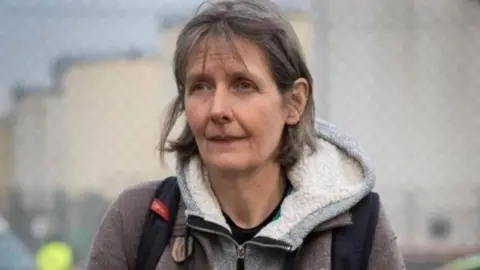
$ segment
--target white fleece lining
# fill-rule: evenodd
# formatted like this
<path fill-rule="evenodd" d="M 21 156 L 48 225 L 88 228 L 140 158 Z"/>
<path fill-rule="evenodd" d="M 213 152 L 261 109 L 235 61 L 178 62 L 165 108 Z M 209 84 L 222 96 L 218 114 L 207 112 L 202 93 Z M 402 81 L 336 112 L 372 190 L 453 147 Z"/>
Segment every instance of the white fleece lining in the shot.
<path fill-rule="evenodd" d="M 199 158 L 196 157 L 191 159 L 184 169 L 184 179 L 192 200 L 186 200 L 185 202 L 187 207 L 186 212 L 187 215 L 193 214 L 194 215 L 199 215 L 196 211 L 191 211 L 190 204 L 195 203 L 201 213 L 200 216 L 207 221 L 215 223 L 224 227 L 231 231 L 222 213 L 219 203 L 214 194 L 207 176 L 202 169 L 202 165 Z"/>
<path fill-rule="evenodd" d="M 280 217 L 262 229 L 258 235 L 299 245 L 308 231 L 300 232 L 296 231 L 305 229 L 309 230 L 329 219 L 342 213 L 352 206 L 373 188 L 373 179 L 369 179 L 370 169 L 361 161 L 354 158 L 357 149 L 353 149 L 354 154 L 346 152 L 341 141 L 342 149 L 329 142 L 341 135 L 331 133 L 327 130 L 319 140 L 319 150 L 311 155 L 305 154 L 293 168 L 287 173 L 294 191 L 286 197 L 281 207 Z M 206 220 L 220 225 L 230 231 L 217 200 L 214 195 L 207 177 L 203 175 L 199 158 L 193 158 L 182 168 L 178 168 L 179 182 L 187 209 L 185 214 L 199 216 Z M 306 228 L 296 228 L 300 223 L 314 219 L 313 224 L 307 224 Z M 322 211 L 326 213 L 312 218 L 313 213 L 317 214 Z"/>
<path fill-rule="evenodd" d="M 324 140 L 320 140 L 319 149 L 313 156 L 305 157 L 296 164 L 288 173 L 288 177 L 293 187 L 293 191 L 283 202 L 279 219 L 271 223 L 262 230 L 259 235 L 279 240 L 285 239 L 285 235 L 291 231 L 300 222 L 313 213 L 333 203 L 341 201 L 358 192 L 362 192 L 365 185 L 362 169 L 358 163 L 350 157 L 346 156 L 343 152 Z M 313 227 L 319 224 L 312 224 Z"/>

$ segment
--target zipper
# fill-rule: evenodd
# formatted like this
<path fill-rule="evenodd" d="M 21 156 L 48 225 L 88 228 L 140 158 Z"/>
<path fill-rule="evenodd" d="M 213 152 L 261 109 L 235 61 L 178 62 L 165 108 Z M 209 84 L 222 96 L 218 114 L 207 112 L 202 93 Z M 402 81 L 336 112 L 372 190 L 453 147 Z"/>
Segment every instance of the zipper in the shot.
<path fill-rule="evenodd" d="M 244 245 L 239 245 L 237 249 L 237 270 L 244 270 L 245 268 L 245 249 Z"/>
<path fill-rule="evenodd" d="M 187 221 L 186 226 L 201 232 L 222 236 L 231 241 L 235 245 L 237 253 L 237 270 L 244 270 L 245 268 L 244 266 L 246 250 L 246 245 L 253 245 L 258 246 L 264 248 L 270 248 L 279 249 L 287 252 L 291 252 L 292 248 L 290 246 L 277 244 L 271 244 L 263 243 L 258 241 L 252 240 L 246 242 L 241 245 L 239 245 L 231 235 L 222 232 L 193 225 Z"/>
<path fill-rule="evenodd" d="M 263 243 L 258 241 L 252 240 L 248 241 L 243 244 L 257 245 L 256 246 L 264 248 L 269 248 L 278 249 L 282 250 L 286 252 L 290 252 L 292 249 L 290 246 L 277 244 L 271 244 Z"/>
<path fill-rule="evenodd" d="M 244 262 L 245 264 L 245 259 L 246 245 L 252 245 L 261 247 L 266 248 L 272 248 L 284 250 L 284 251 L 289 252 L 291 251 L 291 247 L 287 246 L 270 244 L 267 244 L 252 240 L 250 240 L 241 245 L 237 245 L 237 270 L 243 270 L 245 269 Z"/>
<path fill-rule="evenodd" d="M 199 231 L 211 234 L 222 236 L 231 241 L 235 245 L 237 253 L 237 270 L 243 270 L 245 269 L 244 265 L 245 255 L 245 246 L 244 246 L 246 243 L 239 245 L 230 235 L 220 232 L 214 230 L 206 229 L 201 227 L 195 226 L 187 222 L 186 225 L 191 228 Z"/>
<path fill-rule="evenodd" d="M 240 247 L 240 245 L 229 235 L 225 233 L 224 233 L 209 229 L 207 229 L 193 225 L 187 222 L 186 225 L 187 226 L 193 229 L 203 232 L 216 235 L 222 236 L 228 239 L 234 243 L 236 247 L 237 250 L 237 252 Z"/>
<path fill-rule="evenodd" d="M 242 245 L 240 245 L 237 250 L 237 259 L 240 260 L 244 260 L 245 258 L 245 247 Z"/>

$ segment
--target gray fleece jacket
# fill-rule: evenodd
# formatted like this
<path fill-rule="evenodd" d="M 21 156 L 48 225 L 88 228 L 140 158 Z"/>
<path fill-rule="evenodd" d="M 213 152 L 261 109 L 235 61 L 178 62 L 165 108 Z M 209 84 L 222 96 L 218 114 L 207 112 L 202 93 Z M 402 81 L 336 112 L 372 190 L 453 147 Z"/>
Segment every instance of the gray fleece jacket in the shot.
<path fill-rule="evenodd" d="M 202 173 L 200 161 L 194 157 L 189 163 L 177 168 L 177 176 L 182 196 L 182 200 L 171 240 L 157 266 L 156 270 L 171 269 L 183 269 L 186 253 L 188 257 L 190 269 L 236 269 L 238 257 L 244 259 L 245 269 L 283 269 L 287 252 L 299 249 L 295 269 L 331 269 L 331 255 L 332 229 L 342 226 L 350 226 L 352 222 L 349 210 L 373 189 L 375 180 L 374 172 L 354 141 L 338 131 L 328 123 L 317 121 L 316 128 L 318 135 L 319 150 L 311 155 L 306 153 L 288 173 L 293 190 L 284 200 L 280 209 L 280 216 L 261 230 L 254 239 L 240 246 L 229 236 L 230 229 L 226 222 L 219 205 L 212 191 L 207 178 Z M 123 192 L 106 213 L 92 246 L 87 270 L 119 270 L 134 269 L 136 254 L 143 223 L 152 196 L 156 187 L 156 183 L 146 183 L 131 188 Z M 369 269 L 390 270 L 405 269 L 403 259 L 397 246 L 396 239 L 383 209 L 381 208 L 374 238 L 372 251 L 369 261 Z M 187 218 L 195 220 L 201 220 L 213 226 L 203 227 L 187 222 Z M 184 241 L 186 225 L 190 232 L 188 241 Z M 268 239 L 269 241 L 256 241 L 256 239 Z M 187 244 L 188 252 L 184 252 Z"/>

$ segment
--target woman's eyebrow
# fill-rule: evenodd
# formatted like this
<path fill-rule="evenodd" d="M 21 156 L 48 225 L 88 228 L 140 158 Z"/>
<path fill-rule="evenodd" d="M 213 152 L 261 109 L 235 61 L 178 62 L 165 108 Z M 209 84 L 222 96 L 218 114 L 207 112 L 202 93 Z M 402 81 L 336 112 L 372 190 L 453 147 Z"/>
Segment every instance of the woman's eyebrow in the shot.
<path fill-rule="evenodd" d="M 259 81 L 261 78 L 253 73 L 252 73 L 247 70 L 243 71 L 238 71 L 232 72 L 228 74 L 230 77 L 237 78 L 241 78 L 250 79 L 255 81 Z"/>
<path fill-rule="evenodd" d="M 245 69 L 238 70 L 233 70 L 229 71 L 228 69 L 224 70 L 226 76 L 232 78 L 238 79 L 239 78 L 251 79 L 252 80 L 257 81 L 261 80 L 261 77 L 256 75 L 252 72 L 245 68 Z M 197 81 L 212 81 L 214 76 L 209 72 L 204 70 L 205 71 L 195 71 L 188 74 L 187 73 L 186 80 L 186 84 L 188 84 Z"/>
<path fill-rule="evenodd" d="M 212 77 L 210 76 L 204 72 L 195 72 L 193 73 L 188 74 L 186 78 L 186 82 L 187 84 L 195 81 L 204 80 L 208 80 Z"/>

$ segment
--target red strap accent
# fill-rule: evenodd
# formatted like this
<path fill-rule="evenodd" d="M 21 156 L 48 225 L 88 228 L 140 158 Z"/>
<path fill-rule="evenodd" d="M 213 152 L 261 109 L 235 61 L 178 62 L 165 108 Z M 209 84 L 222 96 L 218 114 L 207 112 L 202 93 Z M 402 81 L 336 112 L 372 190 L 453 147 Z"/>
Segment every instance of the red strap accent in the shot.
<path fill-rule="evenodd" d="M 169 222 L 170 217 L 168 208 L 163 202 L 158 199 L 154 199 L 152 202 L 150 209 L 154 212 L 161 216 L 165 221 Z"/>

